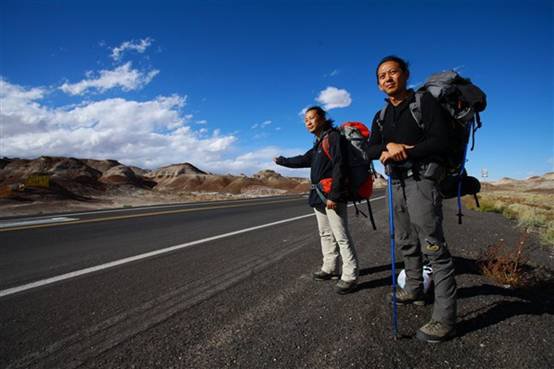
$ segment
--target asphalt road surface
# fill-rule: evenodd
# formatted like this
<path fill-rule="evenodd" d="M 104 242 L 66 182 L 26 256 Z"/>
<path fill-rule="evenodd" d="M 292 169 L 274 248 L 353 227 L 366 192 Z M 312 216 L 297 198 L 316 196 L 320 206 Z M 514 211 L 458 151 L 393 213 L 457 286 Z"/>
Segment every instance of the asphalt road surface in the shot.
<path fill-rule="evenodd" d="M 475 260 L 485 247 L 502 239 L 508 244 L 518 242 L 520 236 L 511 223 L 497 215 L 466 211 L 463 225 L 458 225 L 453 204 L 445 202 L 446 235 L 456 262 L 459 304 L 458 338 L 435 346 L 414 339 L 415 332 L 430 316 L 431 305 L 399 307 L 399 339 L 392 339 L 391 307 L 384 301 L 391 284 L 386 203 L 382 191 L 375 194 L 372 205 L 379 230 L 373 232 L 367 219 L 355 216 L 351 207 L 351 228 L 362 265 L 358 291 L 342 296 L 334 292 L 334 282 L 313 282 L 310 274 L 319 268 L 321 257 L 315 219 L 305 197 L 273 198 L 52 215 L 31 219 L 0 219 L 0 368 L 427 368 L 554 368 L 554 291 L 550 282 L 532 290 L 505 289 L 476 273 Z M 552 269 L 552 252 L 540 249 L 529 239 L 532 258 Z"/>

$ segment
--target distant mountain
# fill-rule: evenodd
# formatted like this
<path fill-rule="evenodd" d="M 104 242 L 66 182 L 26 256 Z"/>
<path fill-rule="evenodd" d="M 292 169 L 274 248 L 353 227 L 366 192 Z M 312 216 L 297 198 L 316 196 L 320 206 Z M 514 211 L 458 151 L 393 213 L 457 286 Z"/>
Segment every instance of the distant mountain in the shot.
<path fill-rule="evenodd" d="M 176 177 L 180 175 L 198 174 L 204 175 L 209 174 L 199 169 L 195 166 L 189 163 L 185 162 L 180 164 L 174 164 L 157 169 L 148 173 L 148 176 L 155 178 L 161 178 Z"/>
<path fill-rule="evenodd" d="M 512 189 L 522 191 L 537 191 L 541 192 L 554 190 L 554 172 L 548 172 L 541 176 L 532 176 L 524 180 L 519 180 L 506 177 L 502 178 L 498 181 L 490 182 L 490 185 L 497 189 L 501 188 Z"/>
<path fill-rule="evenodd" d="M 85 201 L 92 201 L 100 197 L 132 196 L 134 192 L 143 197 L 145 190 L 167 195 L 183 196 L 189 193 L 218 193 L 239 194 L 251 196 L 307 192 L 309 188 L 308 179 L 288 178 L 270 170 L 261 171 L 253 176 L 216 175 L 203 171 L 189 162 L 165 166 L 156 170 L 149 171 L 136 167 L 130 167 L 113 160 L 102 160 L 44 156 L 33 160 L 4 158 L 0 160 L 0 199 L 17 201 L 47 201 L 65 199 Z"/>
<path fill-rule="evenodd" d="M 286 177 L 272 170 L 262 170 L 251 176 L 242 175 L 218 175 L 204 171 L 188 162 L 169 165 L 153 170 L 147 170 L 137 167 L 125 165 L 115 160 L 80 159 L 76 158 L 43 156 L 35 159 L 0 158 L 0 209 L 3 214 L 31 214 L 44 211 L 62 211 L 103 207 L 128 206 L 174 202 L 195 201 L 307 193 L 311 186 L 308 178 Z M 386 181 L 382 175 L 378 174 L 374 184 L 375 188 L 386 186 Z"/>

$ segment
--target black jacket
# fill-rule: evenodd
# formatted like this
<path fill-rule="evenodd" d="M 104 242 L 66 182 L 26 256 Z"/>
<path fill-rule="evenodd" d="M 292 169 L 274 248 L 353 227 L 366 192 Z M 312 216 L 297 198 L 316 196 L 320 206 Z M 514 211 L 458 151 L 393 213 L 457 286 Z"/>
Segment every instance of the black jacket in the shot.
<path fill-rule="evenodd" d="M 377 122 L 380 112 L 376 113 L 372 126 L 368 152 L 370 159 L 374 160 L 379 158 L 382 151 L 386 151 L 386 144 L 392 142 L 416 146 L 408 151 L 409 160 L 418 163 L 438 162 L 443 164 L 448 148 L 448 118 L 440 105 L 432 95 L 426 93 L 422 96 L 421 105 L 422 115 L 424 123 L 424 129 L 420 128 L 410 112 L 409 104 L 415 101 L 414 94 L 397 106 L 387 104 L 382 131 Z"/>
<path fill-rule="evenodd" d="M 311 167 L 310 176 L 312 184 L 317 184 L 323 179 L 328 178 L 332 178 L 332 182 L 331 191 L 325 196 L 329 199 L 336 202 L 346 202 L 346 191 L 345 180 L 347 171 L 347 167 L 345 161 L 346 156 L 344 152 L 345 146 L 341 134 L 335 128 L 330 128 L 321 135 L 316 141 L 311 149 L 302 155 L 287 158 L 279 157 L 276 164 L 291 168 L 298 168 Z M 310 206 L 320 208 L 325 206 L 313 188 L 310 193 L 309 202 Z M 325 138 L 327 135 L 329 142 L 329 153 L 332 160 L 328 158 L 323 149 L 321 144 Z"/>

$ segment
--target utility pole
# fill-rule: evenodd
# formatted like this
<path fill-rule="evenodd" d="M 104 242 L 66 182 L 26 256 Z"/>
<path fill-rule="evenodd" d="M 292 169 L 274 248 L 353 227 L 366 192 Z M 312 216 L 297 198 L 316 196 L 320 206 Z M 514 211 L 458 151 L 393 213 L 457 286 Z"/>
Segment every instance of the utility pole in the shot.
<path fill-rule="evenodd" d="M 481 176 L 485 181 L 488 176 L 488 169 L 484 168 L 482 168 L 481 171 Z"/>

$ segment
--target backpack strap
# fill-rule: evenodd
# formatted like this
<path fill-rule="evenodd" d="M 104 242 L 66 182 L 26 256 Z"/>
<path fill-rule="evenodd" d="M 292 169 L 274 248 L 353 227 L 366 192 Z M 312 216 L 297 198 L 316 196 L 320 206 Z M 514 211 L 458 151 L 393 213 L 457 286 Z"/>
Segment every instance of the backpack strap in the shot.
<path fill-rule="evenodd" d="M 321 200 L 323 204 L 326 204 L 327 200 L 327 199 L 319 187 L 319 184 L 312 184 L 312 189 L 315 190 L 316 193 Z"/>
<path fill-rule="evenodd" d="M 378 174 L 374 167 L 373 160 L 371 160 L 369 166 L 370 175 L 373 176 L 374 179 L 378 179 Z"/>
<path fill-rule="evenodd" d="M 388 106 L 388 102 L 387 104 L 385 104 L 383 108 L 380 110 L 379 115 L 376 121 L 378 127 L 380 132 L 382 133 L 383 131 L 383 127 L 386 110 Z"/>
<path fill-rule="evenodd" d="M 420 129 L 424 130 L 424 126 L 422 110 L 421 105 L 422 107 L 422 97 L 425 92 L 423 91 L 416 91 L 415 94 L 415 102 L 410 103 L 409 105 L 410 111 L 413 117 Z"/>
<path fill-rule="evenodd" d="M 464 149 L 463 160 L 458 174 L 457 193 L 457 200 L 458 214 L 457 212 L 458 220 L 458 224 L 462 224 L 462 217 L 463 217 L 461 200 L 462 192 L 462 179 L 465 172 L 465 165 L 467 158 L 468 146 L 467 142 Z M 475 126 L 475 121 L 476 120 L 472 119 L 469 124 L 466 128 L 469 133 L 474 132 Z"/>
<path fill-rule="evenodd" d="M 355 208 L 356 213 L 355 214 L 356 217 L 359 217 L 360 214 L 365 217 L 367 218 L 367 216 L 364 212 L 360 210 L 356 204 L 356 201 L 353 201 L 353 204 Z"/>
<path fill-rule="evenodd" d="M 332 129 L 327 130 L 317 144 L 317 145 L 321 145 L 323 151 L 326 157 L 330 160 L 332 160 L 332 158 L 330 154 L 330 147 L 329 136 L 330 132 L 334 130 L 334 128 L 330 128 Z"/>
<path fill-rule="evenodd" d="M 476 112 L 473 119 L 474 125 L 472 122 L 472 127 L 473 127 L 470 133 L 471 133 L 472 139 L 471 151 L 475 150 L 474 149 L 475 143 L 475 134 L 478 129 L 481 128 L 482 125 L 480 117 L 479 112 Z"/>
<path fill-rule="evenodd" d="M 370 219 L 373 229 L 374 230 L 376 230 L 376 227 L 374 219 L 371 205 L 369 199 L 366 199 L 368 210 L 369 215 Z"/>
<path fill-rule="evenodd" d="M 328 159 L 332 161 L 332 158 L 330 154 L 330 146 L 328 134 L 325 134 L 321 141 L 321 146 L 324 153 L 327 157 Z"/>

